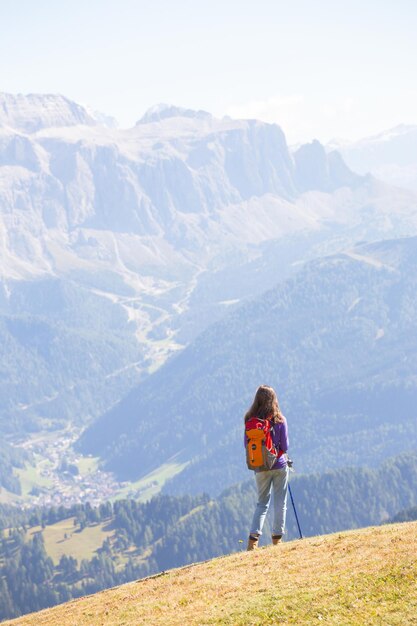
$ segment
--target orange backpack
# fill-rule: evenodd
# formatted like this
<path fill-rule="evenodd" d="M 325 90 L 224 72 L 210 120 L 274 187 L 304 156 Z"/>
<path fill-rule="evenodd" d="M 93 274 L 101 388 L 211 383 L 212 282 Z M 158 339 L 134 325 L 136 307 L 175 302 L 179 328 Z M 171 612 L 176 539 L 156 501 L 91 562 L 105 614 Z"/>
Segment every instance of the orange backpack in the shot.
<path fill-rule="evenodd" d="M 273 466 L 275 462 L 284 452 L 278 451 L 275 446 L 272 438 L 273 426 L 270 420 L 253 417 L 248 420 L 245 424 L 246 456 L 247 465 L 249 469 L 261 471 L 264 470 L 270 470 Z"/>

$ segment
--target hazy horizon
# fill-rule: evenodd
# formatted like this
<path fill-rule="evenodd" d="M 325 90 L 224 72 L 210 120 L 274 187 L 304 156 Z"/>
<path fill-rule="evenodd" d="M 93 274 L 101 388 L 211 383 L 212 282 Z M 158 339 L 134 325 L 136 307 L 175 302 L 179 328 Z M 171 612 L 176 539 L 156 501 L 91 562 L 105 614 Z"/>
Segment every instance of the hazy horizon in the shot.
<path fill-rule="evenodd" d="M 60 93 L 77 102 L 116 118 L 121 127 L 131 127 L 149 107 L 160 102 L 207 111 L 218 117 L 255 118 L 280 124 L 291 144 L 317 138 L 324 143 L 336 137 L 353 141 L 399 125 L 417 123 L 417 95 L 413 87 L 417 54 L 414 26 L 417 6 L 409 0 L 382 4 L 371 0 L 365 6 L 357 0 L 335 2 L 320 0 L 313 4 L 300 0 L 289 4 L 264 0 L 256 3 L 232 0 L 226 5 L 216 0 L 208 6 L 200 2 L 156 0 L 151 4 L 143 0 L 91 0 L 87 5 L 77 0 L 69 6 L 58 5 L 50 0 L 41 0 L 35 4 L 27 0 L 5 1 L 0 4 L 0 90 L 11 93 Z"/>

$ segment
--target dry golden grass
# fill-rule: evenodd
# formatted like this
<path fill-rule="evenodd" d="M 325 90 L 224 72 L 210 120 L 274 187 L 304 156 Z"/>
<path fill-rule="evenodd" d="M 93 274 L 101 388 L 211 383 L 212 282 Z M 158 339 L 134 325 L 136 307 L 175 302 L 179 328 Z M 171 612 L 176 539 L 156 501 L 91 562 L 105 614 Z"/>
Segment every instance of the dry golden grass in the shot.
<path fill-rule="evenodd" d="M 23 626 L 154 626 L 229 625 L 240 626 L 289 625 L 306 626 L 322 624 L 337 626 L 409 626 L 417 623 L 417 522 L 347 532 L 292 542 L 247 553 L 243 552 L 182 569 L 172 570 L 161 576 L 131 583 L 6 623 Z"/>

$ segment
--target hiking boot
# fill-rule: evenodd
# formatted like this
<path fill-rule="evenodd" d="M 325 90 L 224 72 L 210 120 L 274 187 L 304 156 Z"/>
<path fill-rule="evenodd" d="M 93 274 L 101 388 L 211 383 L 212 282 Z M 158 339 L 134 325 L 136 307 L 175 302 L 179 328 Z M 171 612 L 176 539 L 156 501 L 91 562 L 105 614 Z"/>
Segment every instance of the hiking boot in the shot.
<path fill-rule="evenodd" d="M 257 548 L 258 548 L 259 536 L 250 535 L 248 541 L 247 551 L 251 551 Z"/>
<path fill-rule="evenodd" d="M 282 540 L 282 535 L 272 535 L 272 544 L 274 545 L 278 545 Z"/>

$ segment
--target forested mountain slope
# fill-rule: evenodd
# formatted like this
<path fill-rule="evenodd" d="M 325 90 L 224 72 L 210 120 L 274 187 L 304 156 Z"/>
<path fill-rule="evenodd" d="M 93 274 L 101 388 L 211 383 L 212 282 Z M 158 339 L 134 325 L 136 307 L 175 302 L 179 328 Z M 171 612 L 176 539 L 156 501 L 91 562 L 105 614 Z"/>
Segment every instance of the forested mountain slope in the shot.
<path fill-rule="evenodd" d="M 5 487 L 9 492 L 20 493 L 20 486 L 18 478 L 14 474 L 14 468 L 23 466 L 28 457 L 28 455 L 22 450 L 15 449 L 4 441 L 0 441 L 0 503 L 1 501 L 1 487 Z"/>
<path fill-rule="evenodd" d="M 417 506 L 414 506 L 401 511 L 400 511 L 389 520 L 392 523 L 404 522 L 417 520 Z"/>
<path fill-rule="evenodd" d="M 290 280 L 240 308 L 202 334 L 186 349 L 146 380 L 84 433 L 79 444 L 84 452 L 101 455 L 106 467 L 127 478 L 141 476 L 174 454 L 192 463 L 168 487 L 171 492 L 199 492 L 202 488 L 214 493 L 240 478 L 244 464 L 242 436 L 243 413 L 250 404 L 255 390 L 260 383 L 270 384 L 276 388 L 290 425 L 291 450 L 302 470 L 316 470 L 350 464 L 376 464 L 385 456 L 416 448 L 417 440 L 415 365 L 417 361 L 416 303 L 417 237 L 359 246 L 346 252 L 312 262 Z"/>
<path fill-rule="evenodd" d="M 387 522 L 395 512 L 415 505 L 417 501 L 417 454 L 409 454 L 401 458 L 389 459 L 376 469 L 362 467 L 337 469 L 311 475 L 291 475 L 291 487 L 303 535 L 310 536 Z M 249 480 L 227 489 L 216 499 L 205 505 L 171 529 L 152 550 L 152 556 L 163 569 L 233 551 L 239 549 L 239 540 L 246 541 L 256 499 L 255 482 L 252 475 Z M 295 539 L 299 536 L 292 507 L 288 499 L 287 539 Z M 270 528 L 267 522 L 260 545 L 270 544 Z M 201 535 L 208 537 L 208 541 L 201 541 Z M 391 482 L 387 485 L 387 474 Z"/>
<path fill-rule="evenodd" d="M 86 416 L 95 415 L 119 399 L 122 388 L 127 392 L 138 376 L 133 365 L 143 359 L 143 350 L 137 342 L 132 342 L 134 327 L 125 311 L 87 289 L 71 282 L 52 277 L 41 281 L 14 281 L 0 287 L 0 361 L 3 365 L 3 374 L 0 379 L 0 393 L 2 408 L 0 419 L 0 431 L 4 434 L 19 434 L 23 437 L 41 428 L 58 428 L 70 423 L 81 426 Z"/>

